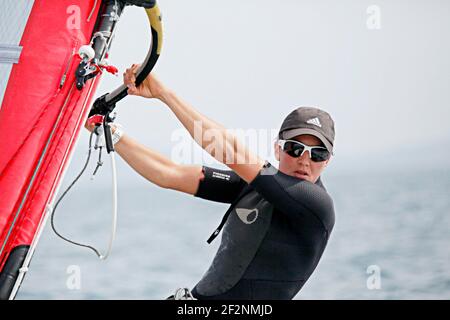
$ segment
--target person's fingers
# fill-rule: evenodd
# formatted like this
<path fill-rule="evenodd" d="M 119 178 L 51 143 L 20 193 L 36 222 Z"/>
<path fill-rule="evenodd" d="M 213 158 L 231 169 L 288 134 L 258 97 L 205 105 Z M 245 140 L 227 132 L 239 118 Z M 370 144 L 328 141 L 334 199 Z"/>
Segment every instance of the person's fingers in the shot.
<path fill-rule="evenodd" d="M 134 83 L 130 83 L 126 85 L 128 89 L 134 90 L 138 89 L 137 88 Z"/>
<path fill-rule="evenodd" d="M 137 95 L 138 93 L 138 91 L 136 87 L 134 86 L 128 86 L 127 94 L 128 93 L 130 95 Z"/>
<path fill-rule="evenodd" d="M 135 82 L 132 78 L 128 72 L 127 72 L 123 74 L 123 81 L 126 86 L 130 88 L 136 87 L 135 86 Z"/>
<path fill-rule="evenodd" d="M 127 68 L 125 73 L 124 74 L 129 80 L 134 81 L 135 81 L 136 77 L 136 74 L 139 67 L 139 65 L 132 65 L 132 67 L 131 68 Z"/>
<path fill-rule="evenodd" d="M 123 74 L 125 78 L 129 81 L 131 80 L 132 74 L 132 70 L 131 68 L 127 68 L 124 74 Z"/>
<path fill-rule="evenodd" d="M 132 66 L 131 67 L 126 69 L 126 70 L 123 74 L 123 80 L 124 84 L 128 87 L 127 93 L 131 95 L 138 95 L 139 93 L 135 83 L 136 81 L 136 74 L 140 66 L 139 64 L 132 64 Z"/>
<path fill-rule="evenodd" d="M 136 81 L 136 75 L 138 70 L 140 66 L 140 64 L 132 64 L 131 68 L 130 69 L 130 77 L 133 83 L 137 82 Z"/>
<path fill-rule="evenodd" d="M 138 70 L 140 66 L 140 64 L 133 64 L 131 68 L 134 73 L 136 73 Z"/>
<path fill-rule="evenodd" d="M 125 85 L 129 84 L 130 80 L 129 82 L 128 70 L 128 68 L 123 74 L 123 81 Z"/>
<path fill-rule="evenodd" d="M 85 123 L 85 127 L 88 131 L 92 132 L 94 130 L 95 126 L 90 124 L 87 122 Z"/>

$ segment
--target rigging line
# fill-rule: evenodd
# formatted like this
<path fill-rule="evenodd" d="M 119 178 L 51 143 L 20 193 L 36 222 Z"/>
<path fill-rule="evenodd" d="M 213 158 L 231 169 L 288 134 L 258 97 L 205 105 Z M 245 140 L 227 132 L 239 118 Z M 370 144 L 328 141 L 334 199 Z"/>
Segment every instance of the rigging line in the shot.
<path fill-rule="evenodd" d="M 92 246 L 76 242 L 69 239 L 60 234 L 56 229 L 54 222 L 55 213 L 58 206 L 61 201 L 83 174 L 88 166 L 91 155 L 92 149 L 92 139 L 94 132 L 93 130 L 90 135 L 89 142 L 88 156 L 82 169 L 77 176 L 59 198 L 56 203 L 51 213 L 51 226 L 56 235 L 65 241 L 78 246 L 85 247 L 94 251 L 99 258 L 101 255 L 97 249 Z"/>

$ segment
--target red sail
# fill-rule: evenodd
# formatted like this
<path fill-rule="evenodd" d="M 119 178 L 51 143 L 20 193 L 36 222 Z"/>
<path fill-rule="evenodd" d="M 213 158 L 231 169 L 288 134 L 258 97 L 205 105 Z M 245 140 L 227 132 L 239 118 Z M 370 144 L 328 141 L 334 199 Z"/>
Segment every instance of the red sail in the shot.
<path fill-rule="evenodd" d="M 12 64 L 1 104 L 0 113 L 0 130 L 1 134 L 0 151 L 0 271 L 3 272 L 9 256 L 14 249 L 23 246 L 28 248 L 34 240 L 46 214 L 46 208 L 52 201 L 70 159 L 74 145 L 89 111 L 91 100 L 94 94 L 98 79 L 89 80 L 84 88 L 80 91 L 75 88 L 75 71 L 80 61 L 77 53 L 80 46 L 88 44 L 91 38 L 101 1 L 89 0 L 61 0 L 55 1 L 35 0 L 29 13 L 18 47 L 21 51 L 17 61 Z M 0 43 L 4 47 L 9 48 L 11 44 Z M 23 2 L 14 2 L 17 7 Z"/>

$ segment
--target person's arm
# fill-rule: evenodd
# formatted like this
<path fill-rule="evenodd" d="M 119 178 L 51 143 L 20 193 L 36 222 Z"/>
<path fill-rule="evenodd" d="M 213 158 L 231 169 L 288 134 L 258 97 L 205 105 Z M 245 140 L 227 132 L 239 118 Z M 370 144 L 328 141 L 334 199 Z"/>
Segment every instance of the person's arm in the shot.
<path fill-rule="evenodd" d="M 164 156 L 139 143 L 125 134 L 115 145 L 116 152 L 139 174 L 151 182 L 163 188 L 180 191 L 194 196 L 198 189 L 200 181 L 204 178 L 202 167 L 193 165 L 191 166 L 177 164 Z"/>
<path fill-rule="evenodd" d="M 202 166 L 195 166 L 179 165 L 162 155 L 139 143 L 125 133 L 120 140 L 115 145 L 115 151 L 140 175 L 154 184 L 163 188 L 177 190 L 188 194 L 195 195 L 199 188 L 200 183 L 205 177 Z M 94 125 L 90 125 L 86 122 L 86 128 L 90 131 L 94 130 Z M 112 131 L 115 132 L 114 124 L 112 124 Z"/>
<path fill-rule="evenodd" d="M 233 203 L 244 188 L 249 185 L 232 170 L 225 170 L 203 166 L 203 170 L 204 178 L 200 182 L 198 189 L 195 195 L 197 197 L 207 200 L 224 203 Z"/>
<path fill-rule="evenodd" d="M 179 191 L 201 198 L 208 200 L 225 203 L 231 203 L 238 195 L 247 184 L 238 175 L 232 171 L 217 169 L 204 166 L 186 165 L 180 165 L 173 162 L 164 156 L 139 143 L 127 135 L 125 133 L 120 140 L 115 144 L 115 151 L 139 174 L 151 182 L 163 188 Z"/>
<path fill-rule="evenodd" d="M 225 203 L 231 203 L 238 195 L 241 190 L 247 185 L 237 174 L 232 171 L 221 170 L 204 166 L 196 166 L 180 165 L 173 162 L 164 156 L 139 143 L 125 134 L 115 145 L 116 152 L 139 174 L 151 182 L 163 188 L 179 191 L 201 198 L 208 200 Z"/>
<path fill-rule="evenodd" d="M 198 144 L 218 161 L 226 165 L 240 176 L 244 180 L 249 183 L 256 177 L 264 165 L 264 161 L 250 151 L 247 146 L 243 145 L 235 135 L 231 134 L 220 124 L 208 118 L 196 110 L 190 105 L 181 99 L 172 91 L 169 90 L 164 92 L 160 99 L 163 102 L 168 106 Z"/>
<path fill-rule="evenodd" d="M 203 115 L 181 99 L 172 91 L 168 89 L 155 77 L 151 74 L 146 78 L 140 86 L 135 87 L 136 72 L 140 65 L 134 65 L 124 73 L 124 82 L 129 88 L 128 93 L 132 95 L 136 95 L 148 98 L 157 98 L 166 104 L 173 112 L 197 143 L 207 152 L 220 162 L 225 164 L 235 172 L 248 183 L 254 179 L 263 167 L 264 161 L 254 154 L 233 135 L 229 132 L 221 125 Z"/>
<path fill-rule="evenodd" d="M 313 223 L 318 222 L 329 234 L 333 228 L 335 221 L 334 207 L 333 200 L 327 192 L 321 181 L 314 183 L 285 174 L 274 167 L 268 162 L 250 185 L 260 194 L 276 208 L 289 217 L 293 217 L 301 218 L 302 223 L 310 222 Z"/>

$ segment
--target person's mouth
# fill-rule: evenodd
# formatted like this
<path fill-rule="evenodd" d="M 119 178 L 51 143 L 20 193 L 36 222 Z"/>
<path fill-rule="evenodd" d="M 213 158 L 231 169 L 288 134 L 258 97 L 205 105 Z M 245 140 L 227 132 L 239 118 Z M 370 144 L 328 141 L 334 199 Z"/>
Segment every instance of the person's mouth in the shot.
<path fill-rule="evenodd" d="M 301 170 L 297 170 L 294 172 L 294 176 L 302 179 L 306 179 L 309 178 L 309 174 L 305 171 Z"/>

